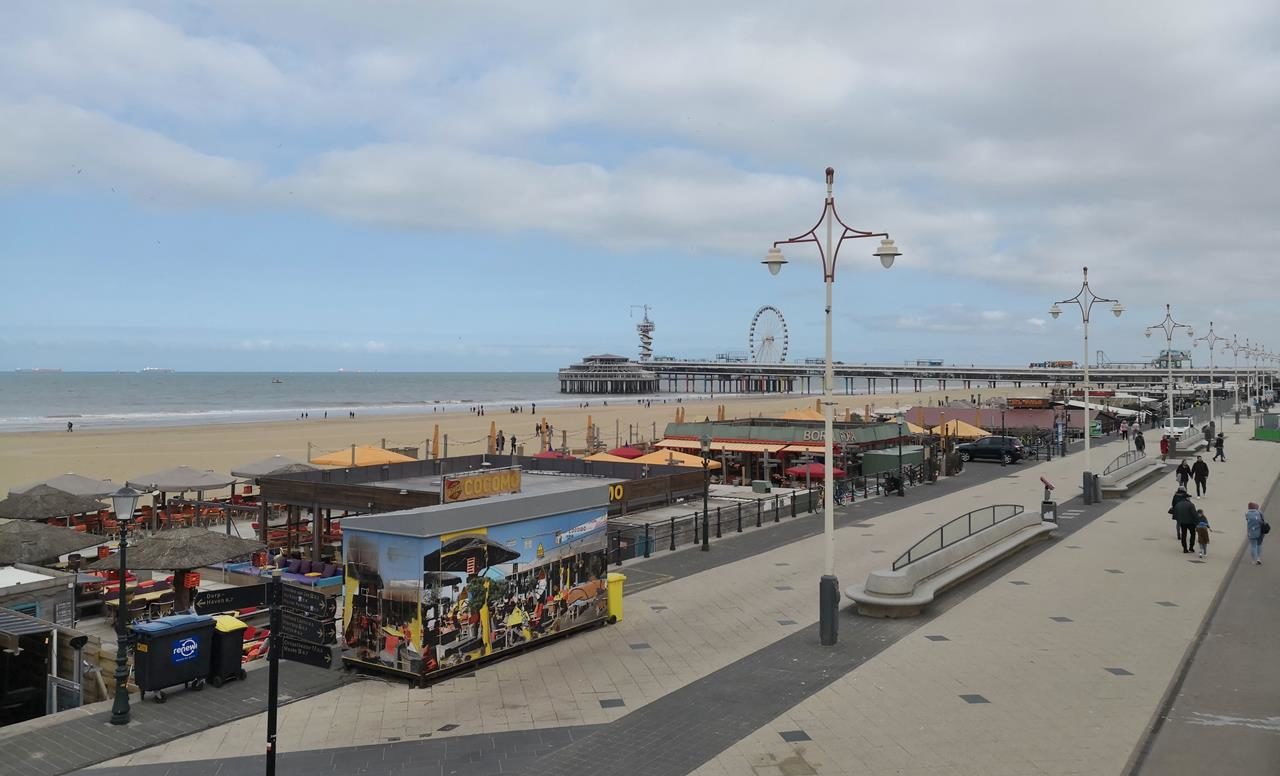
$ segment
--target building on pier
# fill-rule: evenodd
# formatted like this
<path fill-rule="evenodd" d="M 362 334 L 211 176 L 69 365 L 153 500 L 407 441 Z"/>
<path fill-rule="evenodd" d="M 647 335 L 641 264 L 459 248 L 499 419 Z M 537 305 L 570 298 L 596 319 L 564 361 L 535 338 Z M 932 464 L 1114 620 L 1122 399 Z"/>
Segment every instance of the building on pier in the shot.
<path fill-rule="evenodd" d="M 650 394 L 659 392 L 659 381 L 653 371 L 624 357 L 610 354 L 586 356 L 581 363 L 559 370 L 560 393 L 579 394 Z"/>

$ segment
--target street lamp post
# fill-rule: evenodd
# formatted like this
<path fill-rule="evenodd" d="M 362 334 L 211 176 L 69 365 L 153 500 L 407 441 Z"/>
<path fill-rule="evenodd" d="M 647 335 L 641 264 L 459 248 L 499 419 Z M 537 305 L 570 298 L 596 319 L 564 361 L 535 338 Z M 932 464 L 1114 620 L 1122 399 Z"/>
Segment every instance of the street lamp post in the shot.
<path fill-rule="evenodd" d="M 822 262 L 826 296 L 825 317 L 825 369 L 823 390 L 824 420 L 824 573 L 820 581 L 820 643 L 825 646 L 835 645 L 838 638 L 838 621 L 839 587 L 834 568 L 835 562 L 833 456 L 833 389 L 834 377 L 832 349 L 832 297 L 834 276 L 839 250 L 846 240 L 879 237 L 882 241 L 873 253 L 886 269 L 891 267 L 895 259 L 900 253 L 888 234 L 852 229 L 842 221 L 836 210 L 833 194 L 834 168 L 828 167 L 825 172 L 827 189 L 823 210 L 816 224 L 805 233 L 788 239 L 775 241 L 762 262 L 775 276 L 787 262 L 779 248 L 781 244 L 813 243 L 817 248 Z M 839 237 L 833 241 L 833 228 L 837 223 L 842 227 Z M 825 226 L 825 242 L 818 237 L 818 228 Z"/>
<path fill-rule="evenodd" d="M 1195 340 L 1192 347 L 1197 346 L 1201 342 L 1205 342 L 1209 350 L 1210 362 L 1210 372 L 1209 395 L 1211 420 L 1216 424 L 1217 417 L 1215 409 L 1215 350 L 1218 342 L 1226 343 L 1226 338 L 1215 334 L 1213 321 L 1210 321 L 1208 333 L 1202 337 Z"/>
<path fill-rule="evenodd" d="M 1089 363 L 1090 356 L 1088 334 L 1091 308 L 1096 303 L 1111 303 L 1111 311 L 1118 318 L 1125 310 L 1119 301 L 1098 296 L 1090 288 L 1087 275 L 1088 269 L 1084 266 L 1082 287 L 1074 297 L 1054 303 L 1050 309 L 1050 315 L 1056 320 L 1062 313 L 1060 305 L 1067 304 L 1075 304 L 1082 313 L 1084 349 L 1083 373 L 1084 395 L 1084 417 L 1085 471 L 1087 475 L 1092 475 L 1091 455 L 1090 402 L 1089 398 L 1090 392 Z M 1092 503 L 1091 491 L 1086 491 L 1087 503 Z"/>
<path fill-rule="evenodd" d="M 703 461 L 704 477 L 703 507 L 702 520 L 702 538 L 701 551 L 709 551 L 709 469 L 711 446 L 711 438 L 709 429 L 704 429 L 700 441 Z"/>
<path fill-rule="evenodd" d="M 119 543 L 118 598 L 116 623 L 117 641 L 116 667 L 114 672 L 115 690 L 110 720 L 112 725 L 126 725 L 131 721 L 130 705 L 127 686 L 128 678 L 127 632 L 126 579 L 127 568 L 126 563 L 127 531 L 141 493 L 126 486 L 111 495 L 120 534 Z"/>
<path fill-rule="evenodd" d="M 1235 420 L 1235 424 L 1239 425 L 1239 415 L 1240 411 L 1239 404 L 1239 369 L 1238 356 L 1243 347 L 1238 340 L 1238 336 L 1233 334 L 1231 342 L 1224 347 L 1232 352 L 1233 356 L 1233 409 Z"/>
<path fill-rule="evenodd" d="M 1144 334 L 1149 339 L 1153 330 L 1162 330 L 1166 335 L 1166 348 L 1165 355 L 1168 377 L 1167 397 L 1168 407 L 1168 412 L 1166 424 L 1171 432 L 1173 428 L 1174 406 L 1174 390 L 1172 364 L 1172 341 L 1173 335 L 1178 328 L 1186 328 L 1188 337 L 1194 337 L 1194 331 L 1191 326 L 1177 322 L 1172 318 L 1170 305 L 1166 303 L 1166 316 L 1160 323 L 1146 327 Z"/>
<path fill-rule="evenodd" d="M 904 431 L 905 419 L 900 410 L 896 418 L 898 426 L 898 495 L 905 498 L 905 489 L 902 442 Z"/>

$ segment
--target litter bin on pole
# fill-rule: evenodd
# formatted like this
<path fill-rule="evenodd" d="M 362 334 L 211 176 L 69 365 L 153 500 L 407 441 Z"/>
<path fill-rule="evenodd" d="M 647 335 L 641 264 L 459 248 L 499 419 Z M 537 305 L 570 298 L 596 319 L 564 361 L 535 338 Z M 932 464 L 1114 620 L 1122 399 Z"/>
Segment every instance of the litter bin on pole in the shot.
<path fill-rule="evenodd" d="M 607 607 L 609 622 L 613 623 L 621 620 L 623 616 L 623 588 L 627 577 L 623 574 L 615 572 L 610 572 L 607 577 Z"/>
<path fill-rule="evenodd" d="M 235 617 L 227 615 L 214 616 L 215 625 L 212 637 L 212 647 L 208 680 L 214 687 L 220 687 L 226 681 L 234 679 L 245 680 L 246 673 L 242 666 L 243 640 L 247 624 Z"/>
<path fill-rule="evenodd" d="M 164 688 L 182 685 L 194 690 L 202 690 L 204 681 L 209 673 L 214 622 L 211 617 L 204 615 L 177 615 L 138 623 L 131 626 L 135 641 L 135 680 L 144 699 L 147 692 L 153 692 L 153 699 L 160 704 L 166 700 Z"/>

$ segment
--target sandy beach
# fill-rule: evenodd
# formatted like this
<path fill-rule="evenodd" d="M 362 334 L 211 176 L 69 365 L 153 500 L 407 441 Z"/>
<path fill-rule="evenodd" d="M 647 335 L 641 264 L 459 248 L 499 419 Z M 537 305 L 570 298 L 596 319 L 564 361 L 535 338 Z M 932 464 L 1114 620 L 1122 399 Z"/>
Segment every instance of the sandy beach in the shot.
<path fill-rule="evenodd" d="M 689 422 L 716 415 L 716 405 L 725 404 L 727 418 L 779 414 L 793 408 L 814 408 L 817 395 L 750 397 L 736 396 L 676 404 L 674 398 L 645 409 L 624 396 L 609 400 L 609 406 L 594 398 L 586 408 L 565 407 L 514 414 L 499 409 L 480 418 L 467 411 L 424 415 L 316 418 L 283 422 L 126 429 L 25 432 L 0 434 L 0 492 L 66 472 L 122 480 L 179 464 L 225 472 L 236 466 L 275 454 L 304 460 L 309 448 L 314 456 L 356 444 L 395 447 L 423 447 L 439 423 L 441 435 L 448 434 L 449 455 L 484 451 L 491 420 L 509 437 L 514 434 L 521 443 L 532 440 L 537 422 L 544 418 L 552 425 L 557 449 L 565 431 L 570 449 L 583 449 L 589 415 L 609 446 L 633 438 L 638 441 L 661 438 L 666 424 L 674 420 L 677 407 L 683 405 Z M 956 387 L 945 392 L 837 396 L 837 418 L 842 418 L 846 409 L 862 412 L 864 408 L 907 407 L 941 400 L 944 393 L 954 400 L 967 399 L 971 392 Z M 983 388 L 981 397 L 1040 395 L 1039 388 Z"/>

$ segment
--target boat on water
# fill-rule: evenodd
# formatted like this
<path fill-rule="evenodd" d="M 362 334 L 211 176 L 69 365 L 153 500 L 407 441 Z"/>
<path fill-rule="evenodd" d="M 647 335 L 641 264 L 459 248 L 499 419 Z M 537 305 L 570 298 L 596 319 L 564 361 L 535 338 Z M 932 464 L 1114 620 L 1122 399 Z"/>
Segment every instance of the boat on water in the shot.
<path fill-rule="evenodd" d="M 175 371 L 171 368 L 146 367 L 141 370 L 142 373 L 171 373 Z"/>
<path fill-rule="evenodd" d="M 282 384 L 284 381 L 278 378 L 273 378 L 272 380 L 272 384 Z"/>
<path fill-rule="evenodd" d="M 60 368 L 53 368 L 36 367 L 32 368 L 17 368 L 15 371 L 19 373 L 60 373 L 64 370 Z"/>

